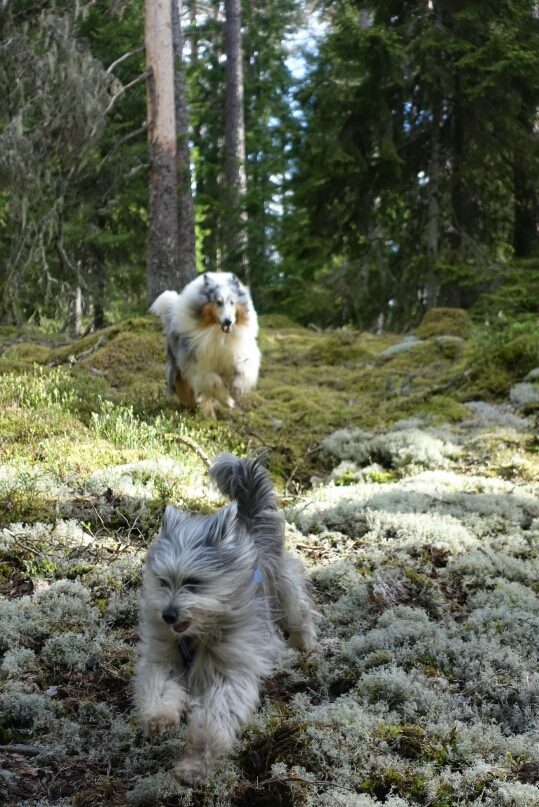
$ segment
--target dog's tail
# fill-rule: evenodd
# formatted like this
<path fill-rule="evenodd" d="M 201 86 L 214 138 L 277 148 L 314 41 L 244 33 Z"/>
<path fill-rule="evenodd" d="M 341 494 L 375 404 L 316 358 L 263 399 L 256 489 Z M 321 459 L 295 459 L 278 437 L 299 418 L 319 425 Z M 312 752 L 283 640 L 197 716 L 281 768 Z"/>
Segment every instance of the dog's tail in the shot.
<path fill-rule="evenodd" d="M 150 308 L 150 311 L 161 318 L 165 331 L 169 328 L 172 317 L 174 306 L 179 296 L 177 292 L 168 290 L 162 293 L 154 302 Z"/>
<path fill-rule="evenodd" d="M 228 453 L 223 453 L 217 456 L 209 471 L 210 476 L 214 479 L 222 493 L 237 503 L 238 520 L 243 524 L 256 543 L 264 546 L 266 551 L 273 547 L 280 550 L 283 546 L 284 538 L 284 517 L 278 506 L 276 494 L 268 472 L 259 459 L 250 460 L 240 459 Z"/>

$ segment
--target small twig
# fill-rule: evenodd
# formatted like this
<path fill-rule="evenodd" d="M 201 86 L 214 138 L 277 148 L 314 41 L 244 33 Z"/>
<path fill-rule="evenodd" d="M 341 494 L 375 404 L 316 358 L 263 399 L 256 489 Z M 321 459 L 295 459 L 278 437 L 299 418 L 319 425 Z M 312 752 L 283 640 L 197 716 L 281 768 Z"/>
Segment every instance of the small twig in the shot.
<path fill-rule="evenodd" d="M 246 429 L 246 430 L 248 434 L 249 434 L 257 438 L 265 446 L 275 449 L 275 444 L 268 443 L 263 437 L 253 430 L 249 428 Z"/>
<path fill-rule="evenodd" d="M 21 548 L 33 554 L 38 555 L 44 559 L 47 559 L 47 555 L 46 555 L 39 550 L 33 548 L 26 545 L 16 537 L 16 535 L 5 527 L 5 531 L 12 537 L 14 542 Z"/>
<path fill-rule="evenodd" d="M 107 338 L 102 335 L 93 346 L 74 357 L 76 363 L 82 359 L 87 358 L 100 348 L 104 344 L 107 342 Z"/>
<path fill-rule="evenodd" d="M 291 775 L 287 777 L 275 777 L 261 782 L 257 782 L 255 789 L 259 790 L 270 784 L 279 783 L 290 783 L 299 782 L 308 784 L 314 787 L 323 786 L 331 787 L 348 792 L 356 793 L 356 791 L 348 787 L 339 785 L 331 781 L 323 780 L 310 780 L 295 775 Z"/>
<path fill-rule="evenodd" d="M 177 440 L 187 446 L 203 461 L 205 465 L 209 468 L 211 464 L 211 462 L 208 456 L 200 446 L 191 438 L 187 436 L 174 434 L 168 434 L 167 437 Z"/>
<path fill-rule="evenodd" d="M 106 110 L 105 109 L 105 114 L 110 112 L 117 100 L 129 89 L 147 79 L 153 72 L 152 68 L 150 68 L 143 73 L 123 87 L 116 93 L 112 97 Z"/>
<path fill-rule="evenodd" d="M 149 168 L 149 163 L 144 163 L 136 166 L 123 176 L 123 180 L 126 181 L 134 176 L 141 170 Z"/>
<path fill-rule="evenodd" d="M 144 42 L 141 46 L 126 53 L 122 56 L 115 60 L 106 70 L 106 74 L 110 74 L 114 69 L 118 65 L 133 55 L 137 54 L 145 50 L 145 46 Z"/>

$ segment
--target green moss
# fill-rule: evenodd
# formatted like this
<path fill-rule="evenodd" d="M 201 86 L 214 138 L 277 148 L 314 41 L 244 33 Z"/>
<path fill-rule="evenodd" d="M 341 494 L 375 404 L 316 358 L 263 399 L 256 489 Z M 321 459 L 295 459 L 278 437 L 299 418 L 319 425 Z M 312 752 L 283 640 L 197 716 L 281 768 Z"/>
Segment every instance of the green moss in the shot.
<path fill-rule="evenodd" d="M 471 337 L 474 327 L 473 322 L 466 311 L 456 308 L 433 308 L 426 312 L 422 320 L 415 333 L 420 339 L 428 339 L 436 336 L 447 335 L 457 336 L 465 339 Z"/>
<path fill-rule="evenodd" d="M 283 329 L 292 329 L 305 330 L 302 326 L 294 322 L 286 316 L 279 314 L 265 314 L 258 317 L 260 327 L 263 328 L 272 330 Z"/>
<path fill-rule="evenodd" d="M 493 361 L 491 357 L 486 357 L 483 361 L 479 362 L 472 368 L 470 375 L 466 382 L 463 386 L 461 392 L 461 397 L 463 401 L 485 400 L 501 400 L 506 399 L 514 380 L 512 373 L 502 368 Z"/>
<path fill-rule="evenodd" d="M 393 469 L 386 471 L 373 471 L 369 473 L 369 479 L 373 482 L 379 484 L 386 484 L 396 482 L 401 477 L 398 471 Z"/>
<path fill-rule="evenodd" d="M 494 360 L 516 380 L 520 380 L 531 370 L 535 368 L 539 365 L 539 335 L 535 334 L 522 334 L 503 345 L 498 348 L 494 355 Z"/>
<path fill-rule="evenodd" d="M 463 349 L 463 343 L 460 337 L 442 336 L 435 339 L 434 342 L 436 346 L 443 354 L 446 359 L 454 361 L 462 355 Z"/>
<path fill-rule="evenodd" d="M 46 346 L 30 342 L 22 342 L 7 348 L 4 352 L 3 357 L 8 361 L 12 360 L 40 364 L 45 364 L 51 361 L 51 348 Z"/>
<path fill-rule="evenodd" d="M 409 775 L 390 769 L 383 769 L 376 775 L 370 777 L 360 785 L 359 790 L 372 796 L 379 801 L 385 801 L 387 796 L 392 792 L 396 792 L 398 795 L 409 798 L 423 800 L 426 790 L 427 780 L 423 779 L 422 777 L 410 774 Z"/>
<path fill-rule="evenodd" d="M 53 523 L 57 516 L 56 502 L 45 495 L 22 490 L 14 490 L 2 495 L 0 499 L 0 528 L 7 527 L 11 524 L 19 522 L 31 524 L 37 522 Z"/>
<path fill-rule="evenodd" d="M 461 421 L 469 416 L 469 410 L 462 404 L 447 395 L 433 395 L 427 403 L 418 405 L 418 411 L 428 413 L 441 423 L 446 422 L 457 422 Z"/>

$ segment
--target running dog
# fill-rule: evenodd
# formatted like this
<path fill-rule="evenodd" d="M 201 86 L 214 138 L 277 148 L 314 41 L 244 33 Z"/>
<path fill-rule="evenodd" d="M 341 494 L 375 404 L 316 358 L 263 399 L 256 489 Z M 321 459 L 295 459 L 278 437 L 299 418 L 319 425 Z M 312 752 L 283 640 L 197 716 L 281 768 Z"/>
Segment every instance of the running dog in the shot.
<path fill-rule="evenodd" d="M 234 406 L 236 399 L 253 388 L 257 382 L 261 356 L 256 341 L 258 330 L 257 316 L 248 290 L 234 274 L 206 272 L 189 283 L 180 294 L 174 291 L 164 291 L 155 301 L 149 310 L 162 319 L 167 339 L 167 390 L 170 395 L 176 394 L 182 404 L 192 410 L 200 403 L 208 414 L 215 417 L 215 406 Z"/>
<path fill-rule="evenodd" d="M 256 460 L 242 460 L 226 453 L 218 457 L 209 471 L 222 493 L 233 501 L 213 515 L 195 515 L 167 506 L 161 530 L 149 549 L 143 579 L 139 655 L 135 673 L 135 703 L 141 727 L 146 735 L 158 734 L 175 726 L 184 714 L 188 714 L 184 752 L 171 771 L 176 778 L 194 787 L 203 783 L 219 758 L 231 751 L 239 731 L 249 722 L 259 701 L 260 679 L 271 674 L 275 660 L 284 648 L 281 630 L 286 631 L 289 647 L 310 652 L 316 639 L 313 609 L 301 562 L 288 553 L 284 546 L 284 520 L 267 470 Z"/>

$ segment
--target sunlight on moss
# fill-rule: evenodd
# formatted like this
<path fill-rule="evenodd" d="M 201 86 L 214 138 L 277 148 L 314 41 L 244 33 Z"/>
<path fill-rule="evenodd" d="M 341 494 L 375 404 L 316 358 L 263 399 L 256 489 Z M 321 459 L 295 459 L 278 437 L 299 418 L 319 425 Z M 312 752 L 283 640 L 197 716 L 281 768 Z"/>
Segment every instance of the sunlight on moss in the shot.
<path fill-rule="evenodd" d="M 539 452 L 533 419 L 509 405 L 508 388 L 524 379 L 507 369 L 498 345 L 485 347 L 471 330 L 463 339 L 450 335 L 467 323 L 444 315 L 418 348 L 384 352 L 404 341 L 393 335 L 372 336 L 345 328 L 325 334 L 293 325 L 283 317 L 262 318 L 263 367 L 258 388 L 218 422 L 182 410 L 164 393 L 164 337 L 153 319 L 130 320 L 60 348 L 7 335 L 0 380 L 0 741 L 39 744 L 46 750 L 35 762 L 46 770 L 51 758 L 70 776 L 20 805 L 102 804 L 186 805 L 318 807 L 433 806 L 530 807 L 538 802 L 537 718 L 539 691 L 537 648 L 539 556 Z M 264 448 L 270 451 L 271 469 L 285 505 L 287 547 L 306 564 L 312 579 L 321 639 L 308 657 L 289 650 L 263 687 L 261 707 L 235 749 L 199 794 L 177 784 L 167 771 L 184 743 L 184 725 L 150 742 L 141 737 L 131 708 L 130 683 L 134 668 L 138 601 L 144 555 L 168 502 L 199 512 L 211 512 L 222 503 L 208 482 L 204 463 L 183 438 L 193 441 L 209 456 L 226 449 L 242 455 Z M 8 754 L 3 766 L 24 782 L 23 763 Z M 529 341 L 512 345 L 527 368 Z M 490 399 L 474 397 L 482 384 Z"/>

